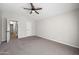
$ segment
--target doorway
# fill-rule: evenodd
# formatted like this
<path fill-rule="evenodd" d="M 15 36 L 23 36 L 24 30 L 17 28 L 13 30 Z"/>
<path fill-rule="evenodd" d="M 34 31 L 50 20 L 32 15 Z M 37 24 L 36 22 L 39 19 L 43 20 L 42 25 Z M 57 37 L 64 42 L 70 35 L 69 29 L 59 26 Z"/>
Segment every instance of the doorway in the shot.
<path fill-rule="evenodd" d="M 14 40 L 18 38 L 18 21 L 8 20 L 7 21 L 7 44 L 10 40 Z"/>
<path fill-rule="evenodd" d="M 9 23 L 10 27 L 10 39 L 17 39 L 18 37 L 18 25 L 17 21 L 10 21 L 10 25 Z"/>

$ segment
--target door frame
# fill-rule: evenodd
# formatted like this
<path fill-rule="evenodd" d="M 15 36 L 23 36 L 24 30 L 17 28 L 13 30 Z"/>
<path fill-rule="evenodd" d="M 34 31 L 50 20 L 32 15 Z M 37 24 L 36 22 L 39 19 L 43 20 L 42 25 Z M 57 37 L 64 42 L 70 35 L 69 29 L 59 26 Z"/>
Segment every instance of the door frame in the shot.
<path fill-rule="evenodd" d="M 7 29 L 6 33 L 7 43 L 9 42 L 11 38 L 9 36 L 9 40 L 8 37 L 8 32 L 9 34 L 10 36 L 10 31 L 9 29 L 8 31 L 8 26 L 9 24 L 9 28 L 10 30 L 10 21 L 15 22 L 16 22 L 17 26 L 17 39 L 18 37 L 18 21 L 12 20 L 7 20 L 6 23 L 7 24 L 6 27 L 7 25 L 6 29 Z"/>

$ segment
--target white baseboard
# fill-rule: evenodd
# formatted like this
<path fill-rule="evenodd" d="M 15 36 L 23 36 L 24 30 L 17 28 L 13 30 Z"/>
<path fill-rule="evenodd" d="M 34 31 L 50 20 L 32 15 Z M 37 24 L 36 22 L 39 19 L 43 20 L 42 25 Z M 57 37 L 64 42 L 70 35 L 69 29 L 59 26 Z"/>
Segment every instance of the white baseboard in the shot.
<path fill-rule="evenodd" d="M 38 37 L 45 38 L 45 39 L 57 42 L 63 44 L 76 48 L 79 48 L 78 46 L 73 45 L 66 43 L 64 43 L 60 41 L 54 40 L 44 37 L 38 35 Z"/>

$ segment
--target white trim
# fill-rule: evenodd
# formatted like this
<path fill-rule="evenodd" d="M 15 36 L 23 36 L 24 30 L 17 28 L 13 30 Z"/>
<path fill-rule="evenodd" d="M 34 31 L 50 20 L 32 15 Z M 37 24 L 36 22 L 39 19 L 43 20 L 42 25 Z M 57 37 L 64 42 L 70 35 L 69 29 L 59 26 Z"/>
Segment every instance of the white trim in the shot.
<path fill-rule="evenodd" d="M 38 35 L 38 37 L 45 38 L 45 39 L 53 41 L 66 45 L 76 48 L 79 48 L 78 46 L 73 45 L 66 43 L 64 43 L 60 41 L 54 40 L 44 37 Z"/>

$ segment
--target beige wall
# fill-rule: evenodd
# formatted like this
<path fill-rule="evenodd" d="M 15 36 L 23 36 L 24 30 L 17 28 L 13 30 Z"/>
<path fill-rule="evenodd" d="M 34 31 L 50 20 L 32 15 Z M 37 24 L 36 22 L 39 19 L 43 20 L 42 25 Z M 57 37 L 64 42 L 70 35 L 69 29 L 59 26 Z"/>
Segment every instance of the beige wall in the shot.
<path fill-rule="evenodd" d="M 35 23 L 37 23 L 36 26 L 37 24 L 36 29 L 36 35 L 42 37 L 46 38 L 50 40 L 56 41 L 64 44 L 70 45 L 76 47 L 78 47 L 79 49 L 79 9 L 75 9 L 77 10 L 74 10 L 70 12 L 62 14 L 57 16 L 42 20 L 40 20 Z"/>

